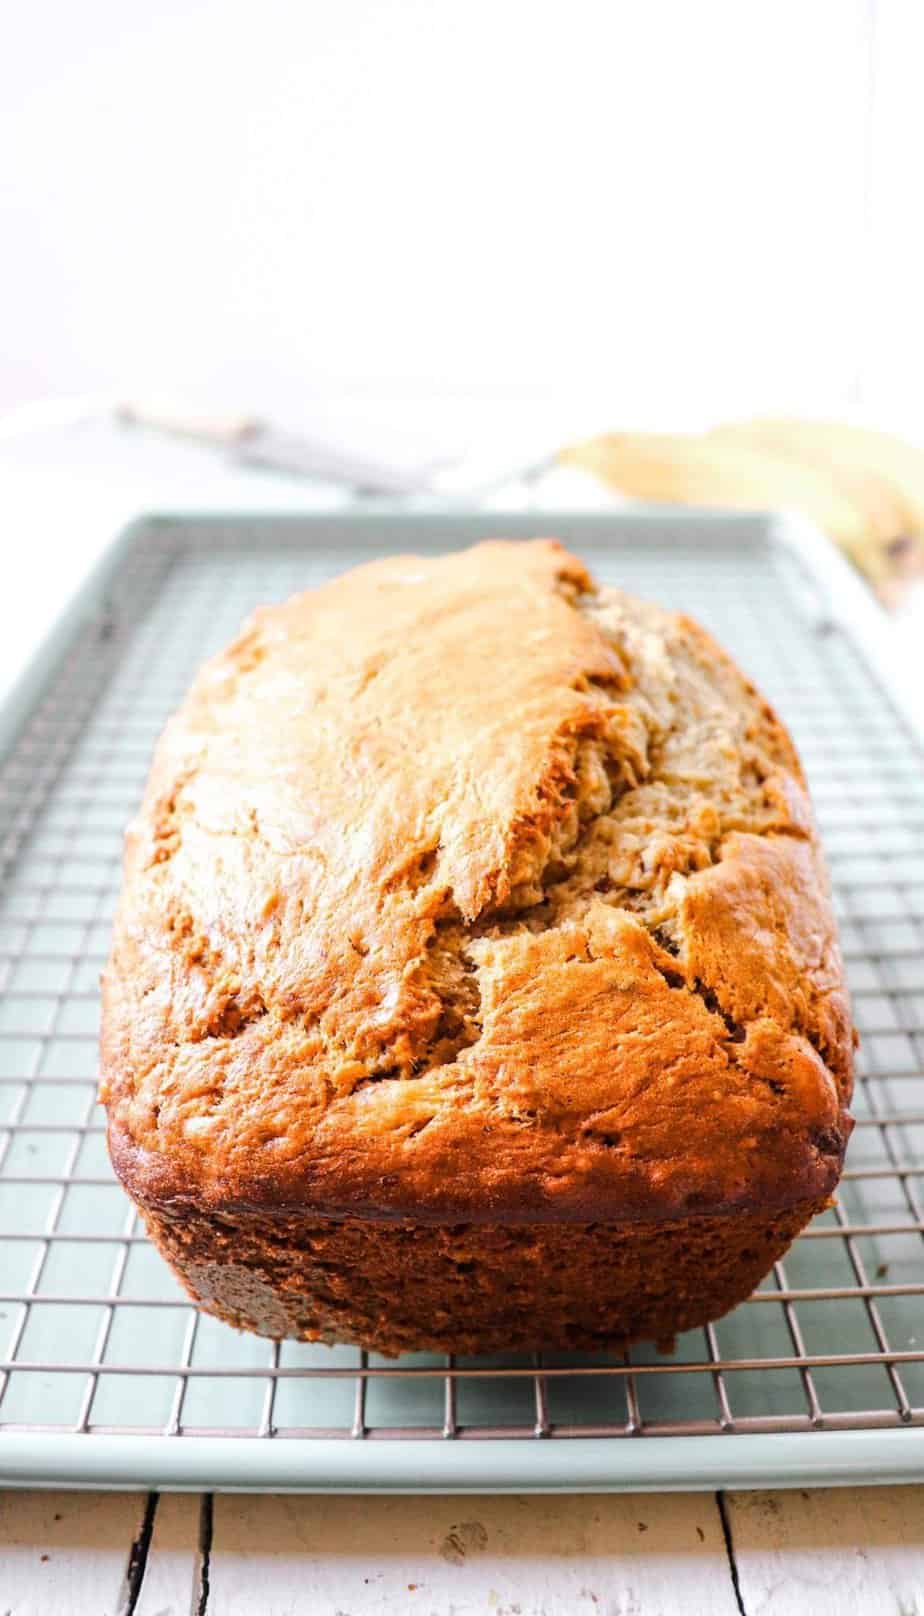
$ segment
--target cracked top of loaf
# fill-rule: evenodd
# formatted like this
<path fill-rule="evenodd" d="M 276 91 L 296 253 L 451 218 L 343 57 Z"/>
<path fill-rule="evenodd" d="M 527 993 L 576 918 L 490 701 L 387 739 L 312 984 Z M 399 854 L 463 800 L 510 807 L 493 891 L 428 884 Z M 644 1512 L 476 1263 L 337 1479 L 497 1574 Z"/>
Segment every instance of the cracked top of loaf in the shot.
<path fill-rule="evenodd" d="M 141 811 L 127 833 L 124 885 L 104 987 L 103 1083 L 114 1163 L 133 1196 L 152 1207 L 279 1208 L 417 1221 L 657 1220 L 743 1207 L 775 1210 L 834 1189 L 849 1127 L 852 1031 L 825 874 L 800 765 L 788 735 L 765 701 L 709 636 L 691 620 L 595 584 L 581 563 L 554 541 L 492 542 L 436 559 L 404 555 L 374 562 L 283 604 L 257 611 L 231 646 L 205 666 L 160 741 Z"/>

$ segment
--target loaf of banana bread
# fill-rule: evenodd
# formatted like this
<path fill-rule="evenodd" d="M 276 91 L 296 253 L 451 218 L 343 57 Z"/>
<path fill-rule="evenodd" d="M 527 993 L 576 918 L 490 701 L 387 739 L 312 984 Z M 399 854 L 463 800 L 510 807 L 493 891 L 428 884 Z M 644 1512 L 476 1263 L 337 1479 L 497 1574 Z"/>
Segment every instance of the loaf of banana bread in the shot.
<path fill-rule="evenodd" d="M 582 565 L 555 541 L 491 542 L 438 558 L 391 556 L 253 615 L 236 642 L 206 665 L 160 741 L 141 812 L 127 834 L 124 884 L 104 986 L 102 1065 L 112 1161 L 155 1241 L 199 1305 L 234 1324 L 269 1336 L 355 1342 L 380 1351 L 602 1348 L 645 1337 L 661 1341 L 721 1314 L 747 1295 L 836 1187 L 850 1125 L 852 1029 L 824 869 L 799 761 L 776 715 L 721 649 L 693 621 L 595 584 Z"/>

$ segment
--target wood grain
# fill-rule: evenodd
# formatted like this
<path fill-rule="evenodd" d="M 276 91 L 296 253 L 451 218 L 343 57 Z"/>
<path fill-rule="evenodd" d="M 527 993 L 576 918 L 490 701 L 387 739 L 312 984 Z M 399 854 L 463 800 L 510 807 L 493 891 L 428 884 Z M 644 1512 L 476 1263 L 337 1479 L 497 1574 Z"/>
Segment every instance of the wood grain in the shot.
<path fill-rule="evenodd" d="M 880 1616 L 924 1616 L 924 1492 L 913 1486 L 732 1493 L 725 1500 L 743 1608 L 748 1616 Z"/>
<path fill-rule="evenodd" d="M 383 1616 L 447 1616 L 451 1610 L 505 1616 L 678 1616 L 737 1616 L 719 1513 L 712 1495 L 669 1495 L 350 1497 L 217 1496 L 215 1500 L 209 1579 L 208 1616 L 253 1616 L 258 1599 L 261 1616 L 363 1616 L 367 1612 Z"/>
<path fill-rule="evenodd" d="M 196 1607 L 191 1602 L 195 1582 L 200 1511 L 199 1494 L 160 1494 L 157 1506 L 144 1575 L 131 1616 L 187 1616 Z M 255 1614 L 260 1604 L 254 1603 Z"/>
<path fill-rule="evenodd" d="M 0 1492 L 0 1616 L 117 1616 L 126 1603 L 126 1575 L 131 1547 L 140 1534 L 146 1507 L 146 1495 L 138 1493 L 40 1491 Z"/>
<path fill-rule="evenodd" d="M 726 1494 L 722 1503 L 739 1588 L 733 1587 L 720 1510 L 710 1494 L 431 1497 L 217 1496 L 204 1585 L 200 1547 L 202 1501 L 198 1495 L 163 1494 L 152 1509 L 143 1494 L 38 1491 L 0 1493 L 0 1616 L 249 1616 L 373 1616 L 448 1616 L 451 1610 L 502 1616 L 627 1616 L 737 1616 L 874 1616 L 924 1616 L 924 1493 L 909 1487 Z"/>

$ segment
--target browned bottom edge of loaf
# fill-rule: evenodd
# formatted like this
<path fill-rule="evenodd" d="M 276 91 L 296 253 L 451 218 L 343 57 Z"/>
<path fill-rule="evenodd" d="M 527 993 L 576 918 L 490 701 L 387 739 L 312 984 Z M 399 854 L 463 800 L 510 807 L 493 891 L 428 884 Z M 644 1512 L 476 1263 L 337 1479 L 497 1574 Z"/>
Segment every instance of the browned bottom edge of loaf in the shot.
<path fill-rule="evenodd" d="M 199 1307 L 233 1325 L 275 1339 L 351 1343 L 389 1355 L 412 1350 L 471 1353 L 550 1348 L 585 1350 L 619 1347 L 640 1339 L 668 1343 L 676 1334 L 715 1319 L 746 1298 L 825 1200 L 804 1200 L 775 1215 L 750 1211 L 657 1224 L 497 1225 L 432 1226 L 286 1217 L 145 1214 L 150 1234 Z"/>

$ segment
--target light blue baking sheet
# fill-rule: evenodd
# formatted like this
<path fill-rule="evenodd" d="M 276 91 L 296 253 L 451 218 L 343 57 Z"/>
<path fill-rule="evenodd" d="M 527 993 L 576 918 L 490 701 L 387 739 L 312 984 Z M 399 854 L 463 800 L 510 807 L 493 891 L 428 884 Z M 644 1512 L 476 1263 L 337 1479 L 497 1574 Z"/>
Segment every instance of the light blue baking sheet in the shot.
<path fill-rule="evenodd" d="M 370 509 L 312 517 L 151 517 L 121 536 L 25 674 L 0 723 L 0 1225 L 0 1484 L 308 1489 L 488 1490 L 746 1486 L 919 1479 L 924 1473 L 924 785 L 919 742 L 884 691 L 864 649 L 880 632 L 839 563 L 776 518 L 678 513 L 486 516 Z M 141 792 L 156 734 L 204 656 L 230 638 L 248 610 L 384 551 L 442 549 L 497 534 L 555 533 L 583 554 L 599 577 L 691 612 L 714 630 L 780 709 L 803 752 L 828 853 L 862 1045 L 853 1144 L 837 1204 L 803 1236 L 754 1299 L 711 1328 L 682 1337 L 672 1358 L 639 1346 L 628 1360 L 547 1353 L 540 1362 L 507 1354 L 494 1360 L 366 1359 L 353 1349 L 271 1344 L 198 1316 L 147 1241 L 109 1168 L 95 1093 L 97 982 L 119 879 L 122 830 Z"/>

